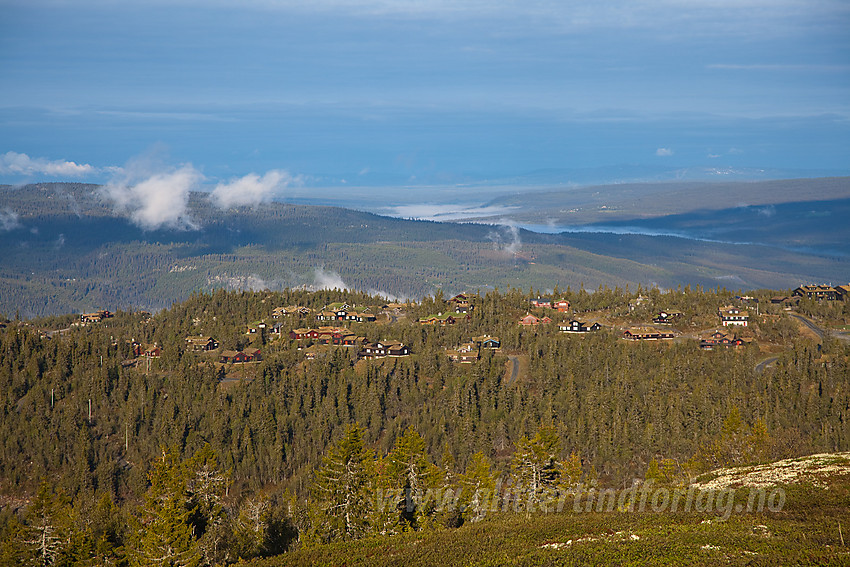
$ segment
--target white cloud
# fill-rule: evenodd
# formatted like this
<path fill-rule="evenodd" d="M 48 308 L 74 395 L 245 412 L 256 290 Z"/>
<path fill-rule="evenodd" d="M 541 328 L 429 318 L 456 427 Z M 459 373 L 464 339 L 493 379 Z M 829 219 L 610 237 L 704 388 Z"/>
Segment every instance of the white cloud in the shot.
<path fill-rule="evenodd" d="M 145 160 L 138 160 L 123 170 L 123 179 L 108 183 L 102 190 L 104 195 L 113 202 L 117 210 L 130 213 L 132 221 L 145 230 L 154 230 L 162 227 L 181 228 L 197 228 L 187 216 L 187 207 L 189 194 L 204 177 L 188 163 L 177 169 L 163 172 L 145 172 Z"/>
<path fill-rule="evenodd" d="M 32 158 L 26 154 L 10 151 L 0 155 L 0 174 L 8 174 L 29 176 L 38 175 L 46 175 L 54 177 L 65 177 L 69 176 L 76 177 L 96 173 L 96 168 L 87 164 L 78 164 L 72 161 L 58 160 L 49 160 L 45 158 Z"/>
<path fill-rule="evenodd" d="M 20 227 L 19 217 L 20 216 L 7 206 L 0 210 L 0 231 L 5 232 L 13 230 Z"/>
<path fill-rule="evenodd" d="M 261 177 L 256 174 L 252 173 L 240 178 L 232 180 L 228 183 L 219 183 L 212 193 L 212 198 L 221 209 L 238 206 L 256 205 L 260 203 L 270 201 L 274 194 L 296 180 L 288 172 L 277 170 L 271 170 Z"/>
<path fill-rule="evenodd" d="M 665 157 L 672 156 L 673 154 L 673 150 L 668 148 L 658 148 L 655 153 L 656 153 L 656 156 Z"/>
<path fill-rule="evenodd" d="M 413 300 L 414 298 L 405 294 L 399 295 L 384 291 L 373 288 L 368 289 L 368 294 L 372 296 L 379 296 L 384 298 L 391 302 L 407 302 Z"/>
<path fill-rule="evenodd" d="M 770 218 L 776 214 L 776 210 L 775 206 L 771 205 L 767 205 L 767 206 L 756 209 L 758 215 Z"/>
<path fill-rule="evenodd" d="M 507 214 L 513 211 L 517 207 L 491 206 L 483 206 L 460 204 L 425 204 L 402 205 L 391 207 L 388 212 L 391 216 L 423 220 L 442 221 L 451 221 L 490 217 Z"/>
<path fill-rule="evenodd" d="M 322 267 L 315 268 L 314 277 L 314 281 L 312 289 L 316 290 L 325 289 L 341 289 L 339 290 L 349 289 L 339 274 L 333 271 L 327 271 Z"/>
<path fill-rule="evenodd" d="M 491 240 L 494 244 L 495 249 L 504 251 L 511 255 L 517 254 L 522 247 L 519 229 L 512 221 L 506 220 L 500 227 L 504 232 L 503 234 L 496 231 L 492 231 L 487 235 L 487 239 Z"/>

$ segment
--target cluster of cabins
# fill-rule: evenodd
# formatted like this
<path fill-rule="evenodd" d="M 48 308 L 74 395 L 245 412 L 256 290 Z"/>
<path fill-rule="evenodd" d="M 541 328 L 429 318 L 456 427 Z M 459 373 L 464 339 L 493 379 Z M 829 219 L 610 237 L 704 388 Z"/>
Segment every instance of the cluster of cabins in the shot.
<path fill-rule="evenodd" d="M 704 349 L 709 350 L 719 347 L 734 347 L 746 344 L 751 340 L 735 337 L 727 332 L 716 330 L 711 334 L 700 339 L 700 347 Z M 718 308 L 718 316 L 723 327 L 747 327 L 749 320 L 749 312 L 734 305 L 728 305 Z M 675 333 L 656 327 L 637 327 L 623 330 L 623 338 L 629 340 L 662 340 L 675 338 Z M 677 311 L 660 311 L 652 321 L 656 326 L 672 325 L 684 318 L 684 313 Z M 744 300 L 753 298 L 740 298 Z"/>
<path fill-rule="evenodd" d="M 700 341 L 700 348 L 706 350 L 712 350 L 718 348 L 729 348 L 742 346 L 750 343 L 751 339 L 732 336 L 728 333 L 717 330 L 710 335 L 702 338 Z"/>
<path fill-rule="evenodd" d="M 357 348 L 359 358 L 375 358 L 405 356 L 410 354 L 408 346 L 396 341 L 371 343 L 365 338 L 343 327 L 335 326 L 320 326 L 316 328 L 297 328 L 289 331 L 288 335 L 291 340 L 312 342 L 313 346 L 306 351 L 308 360 L 317 356 L 316 347 L 333 346 Z M 375 322 L 378 318 L 367 309 L 357 312 L 347 303 L 340 302 L 327 305 L 315 314 L 315 319 L 319 322 Z M 239 351 L 225 350 L 219 353 L 219 362 L 227 364 L 257 362 L 262 360 L 262 353 L 258 348 Z M 208 352 L 217 350 L 220 345 L 212 336 L 186 337 L 186 350 L 193 352 Z M 277 319 L 292 317 L 304 318 L 313 312 L 308 308 L 296 305 L 275 308 L 270 317 Z M 265 321 L 257 321 L 247 326 L 247 336 L 256 335 L 267 329 L 273 334 L 280 335 L 286 325 L 278 322 L 268 327 Z"/>
<path fill-rule="evenodd" d="M 419 323 L 423 325 L 437 325 L 441 326 L 452 325 L 460 321 L 471 321 L 471 312 L 475 309 L 472 302 L 473 296 L 466 294 L 458 294 L 449 300 L 453 311 L 431 315 L 419 319 Z"/>
<path fill-rule="evenodd" d="M 346 328 L 335 326 L 320 326 L 316 328 L 295 328 L 287 334 L 292 341 L 310 341 L 314 346 L 306 350 L 307 358 L 316 358 L 316 347 L 329 346 L 358 348 L 358 358 L 367 359 L 408 356 L 411 350 L 399 341 L 385 341 L 371 342 Z M 636 341 L 673 339 L 675 334 L 657 326 L 672 325 L 685 317 L 681 311 L 660 311 L 652 320 L 656 327 L 637 327 L 623 330 L 623 339 Z M 832 285 L 802 285 L 795 289 L 791 297 L 771 298 L 772 303 L 786 303 L 790 300 L 804 298 L 832 301 L 850 299 L 850 285 L 833 286 Z M 377 317 L 367 309 L 357 311 L 349 304 L 340 302 L 325 306 L 315 317 L 318 322 L 375 322 Z M 454 311 L 422 318 L 418 321 L 424 325 L 450 325 L 460 321 L 469 321 L 474 307 L 471 294 L 458 294 L 450 300 Z M 500 349 L 499 338 L 485 335 L 445 351 L 450 360 L 460 363 L 471 363 L 480 359 L 483 349 Z M 707 349 L 738 347 L 749 343 L 751 339 L 737 337 L 725 331 L 716 330 L 700 339 L 700 348 Z M 733 305 L 728 305 L 717 309 L 722 327 L 748 327 L 749 311 Z M 226 364 L 262 361 L 262 352 L 254 348 L 240 351 L 224 350 L 219 355 L 220 362 Z M 212 336 L 186 337 L 186 350 L 192 352 L 209 352 L 218 350 L 220 345 Z M 567 313 L 570 308 L 569 300 L 538 297 L 530 300 L 531 308 Z M 559 324 L 559 331 L 566 333 L 585 333 L 597 331 L 603 328 L 599 322 L 574 320 Z M 309 308 L 294 305 L 274 309 L 271 315 L 273 319 L 309 316 L 312 312 Z M 133 357 L 159 358 L 162 348 L 157 345 L 142 345 L 132 340 Z M 540 316 L 528 313 L 518 321 L 521 326 L 530 327 L 551 324 L 553 320 L 544 314 Z M 108 310 L 81 314 L 81 323 L 96 323 L 113 316 Z M 265 321 L 247 326 L 249 335 L 266 328 Z M 283 326 L 277 322 L 272 329 L 272 333 L 280 334 Z M 744 300 L 758 301 L 751 298 L 738 298 Z"/>
<path fill-rule="evenodd" d="M 441 313 L 436 315 L 432 315 L 419 319 L 419 323 L 423 325 L 436 325 L 441 326 L 452 325 L 460 321 L 470 321 L 471 317 L 469 313 L 451 312 Z"/>
<path fill-rule="evenodd" d="M 272 319 L 279 319 L 285 317 L 307 317 L 311 312 L 310 308 L 294 305 L 283 307 L 277 307 L 272 312 Z"/>
<path fill-rule="evenodd" d="M 365 337 L 358 336 L 346 328 L 324 326 L 315 329 L 311 328 L 301 328 L 290 331 L 289 339 L 299 341 L 308 340 L 321 345 L 328 345 L 353 347 L 361 345 L 366 341 Z"/>
<path fill-rule="evenodd" d="M 562 313 L 567 313 L 570 309 L 570 302 L 564 298 L 558 299 L 550 297 L 538 297 L 530 300 L 530 306 L 535 309 L 542 310 L 552 310 Z M 586 333 L 600 330 L 603 326 L 599 323 L 594 321 L 582 321 L 575 319 L 568 322 L 559 324 L 559 331 L 566 333 Z M 518 321 L 519 325 L 525 327 L 535 327 L 541 325 L 548 325 L 554 322 L 549 316 L 544 314 L 540 317 L 534 314 L 528 313 Z"/>
<path fill-rule="evenodd" d="M 316 320 L 321 322 L 330 321 L 376 322 L 377 316 L 371 313 L 368 308 L 362 312 L 357 312 L 349 305 L 345 303 L 339 302 L 328 305 L 316 315 Z"/>
<path fill-rule="evenodd" d="M 359 336 L 345 328 L 325 326 L 316 329 L 308 328 L 295 329 L 289 332 L 289 339 L 297 341 L 310 341 L 317 345 L 358 348 L 358 358 L 369 359 L 406 356 L 410 354 L 409 348 L 401 342 L 391 341 L 368 342 L 365 337 Z M 316 349 L 307 352 L 307 358 L 316 358 Z"/>
<path fill-rule="evenodd" d="M 160 358 L 162 353 L 161 347 L 157 343 L 144 345 L 134 340 L 131 341 L 127 341 L 130 345 L 131 353 L 134 358 L 141 358 L 143 357 L 149 359 Z"/>
<path fill-rule="evenodd" d="M 409 348 L 401 342 L 395 341 L 380 341 L 373 343 L 365 342 L 358 354 L 358 358 L 365 359 L 373 359 L 389 357 L 399 357 L 408 356 L 410 352 Z"/>
<path fill-rule="evenodd" d="M 581 333 L 594 332 L 600 330 L 603 326 L 597 322 L 584 322 L 577 320 L 572 320 L 567 323 L 559 324 L 559 331 L 567 333 Z"/>
<path fill-rule="evenodd" d="M 549 297 L 538 297 L 530 300 L 531 307 L 534 308 L 553 309 L 559 312 L 564 313 L 568 312 L 570 308 L 570 302 L 565 299 L 556 299 Z"/>
<path fill-rule="evenodd" d="M 369 308 L 366 308 L 361 311 L 356 311 L 353 306 L 343 302 L 336 302 L 325 306 L 315 315 L 315 319 L 320 322 L 344 321 L 363 322 L 376 322 L 377 316 L 371 312 Z M 312 312 L 309 308 L 293 305 L 284 307 L 277 307 L 272 312 L 272 318 L 277 319 L 288 317 L 308 317 Z"/>
<path fill-rule="evenodd" d="M 219 353 L 219 361 L 224 364 L 258 362 L 262 360 L 262 355 L 260 349 L 253 348 L 241 351 L 231 350 L 224 350 Z M 200 335 L 196 337 L 187 337 L 185 340 L 186 346 L 186 350 L 192 352 L 210 352 L 218 349 L 220 345 L 213 337 Z"/>

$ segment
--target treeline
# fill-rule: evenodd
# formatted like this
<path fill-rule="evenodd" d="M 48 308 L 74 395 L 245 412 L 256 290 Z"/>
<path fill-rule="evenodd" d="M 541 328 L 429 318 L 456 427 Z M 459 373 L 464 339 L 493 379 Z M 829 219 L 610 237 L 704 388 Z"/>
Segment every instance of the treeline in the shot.
<path fill-rule="evenodd" d="M 353 331 L 372 340 L 399 340 L 411 347 L 412 357 L 358 362 L 349 349 L 339 349 L 308 363 L 292 341 L 245 335 L 246 325 L 269 316 L 274 307 L 296 304 L 318 309 L 336 300 L 380 310 L 385 299 L 341 291 L 223 292 L 199 293 L 155 315 L 120 311 L 114 318 L 48 339 L 37 328 L 48 321 L 12 322 L 0 334 L 0 489 L 5 539 L 21 524 L 29 530 L 35 520 L 25 501 L 42 491 L 73 506 L 112 505 L 119 524 L 128 525 L 154 484 L 151 475 L 165 450 L 175 462 L 187 461 L 208 446 L 227 481 L 228 517 L 238 517 L 245 502 L 269 497 L 281 527 L 287 517 L 304 533 L 327 520 L 298 520 L 298 506 L 318 497 L 315 473 L 358 423 L 357 434 L 377 472 L 407 435 L 418 435 L 422 458 L 454 482 L 485 462 L 494 478 L 515 478 L 517 452 L 544 429 L 557 442 L 550 451 L 554 463 L 578 462 L 583 474 L 595 474 L 601 486 L 622 486 L 647 474 L 651 464 L 677 463 L 679 474 L 736 460 L 739 453 L 716 441 L 727 429 L 742 439 L 759 437 L 758 460 L 849 448 L 848 345 L 840 341 L 809 342 L 790 329 L 776 364 L 757 373 L 761 329 L 783 325 L 784 315 L 753 325 L 755 342 L 741 351 L 700 351 L 696 340 L 632 344 L 607 331 L 585 336 L 559 335 L 556 325 L 525 329 L 516 324 L 538 291 L 512 289 L 476 295 L 471 320 L 447 327 L 420 326 L 415 319 L 451 308 L 440 293 L 410 310 L 394 324 L 352 325 Z M 688 323 L 716 313 L 717 306 L 734 300 L 727 290 L 686 289 L 667 292 L 602 288 L 591 293 L 583 289 L 558 291 L 579 311 L 594 309 L 629 321 L 641 319 L 629 306 L 639 294 L 647 298 L 639 309 L 681 309 Z M 186 352 L 185 337 L 200 334 L 216 336 L 224 348 L 262 347 L 264 360 L 237 372 L 249 380 L 221 382 L 230 370 L 208 354 Z M 501 337 L 502 353 L 484 352 L 479 363 L 454 365 L 442 351 L 485 333 Z M 162 358 L 128 364 L 133 341 L 161 346 Z M 527 372 L 511 384 L 508 355 L 527 361 Z M 339 528 L 315 528 L 315 538 L 325 538 Z M 308 320 L 284 320 L 291 328 L 316 324 Z M 423 517 L 410 524 L 459 520 Z M 193 510 L 192 498 L 185 495 L 184 512 Z M 399 486 L 375 473 L 387 489 Z M 726 423 L 735 414 L 739 425 Z"/>

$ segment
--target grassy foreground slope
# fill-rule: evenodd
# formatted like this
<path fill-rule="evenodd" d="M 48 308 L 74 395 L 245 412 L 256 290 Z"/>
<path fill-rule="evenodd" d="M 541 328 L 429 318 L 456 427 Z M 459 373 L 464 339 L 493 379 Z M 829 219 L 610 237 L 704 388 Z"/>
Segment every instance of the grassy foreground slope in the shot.
<path fill-rule="evenodd" d="M 365 565 L 374 566 L 424 565 L 527 566 L 574 565 L 850 565 L 847 511 L 850 507 L 850 460 L 847 453 L 795 459 L 804 471 L 793 484 L 759 485 L 765 490 L 765 505 L 759 510 L 758 490 L 741 481 L 752 467 L 741 467 L 734 487 L 716 488 L 709 494 L 722 504 L 683 512 L 684 498 L 678 512 L 663 504 L 665 487 L 650 493 L 644 511 L 585 511 L 582 504 L 575 511 L 573 501 L 567 501 L 562 512 L 529 514 L 506 512 L 492 514 L 481 521 L 452 529 L 309 547 L 250 565 L 268 567 L 299 565 Z M 706 474 L 704 478 L 735 476 L 736 471 L 724 470 Z M 829 459 L 833 465 L 828 471 L 813 461 Z M 751 512 L 746 509 L 751 494 L 756 494 Z M 776 463 L 776 469 L 787 470 L 787 463 Z M 764 472 L 770 465 L 760 467 Z"/>

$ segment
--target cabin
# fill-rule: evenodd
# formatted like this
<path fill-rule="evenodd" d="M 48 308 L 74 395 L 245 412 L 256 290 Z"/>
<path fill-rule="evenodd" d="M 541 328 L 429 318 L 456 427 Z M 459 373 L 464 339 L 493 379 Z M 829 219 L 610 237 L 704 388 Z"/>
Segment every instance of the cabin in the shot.
<path fill-rule="evenodd" d="M 133 358 L 137 358 L 143 355 L 144 350 L 139 342 L 135 340 L 126 340 L 125 343 L 130 345 L 130 350 L 132 354 Z"/>
<path fill-rule="evenodd" d="M 101 310 L 89 313 L 85 313 L 81 315 L 81 322 L 86 323 L 99 323 L 104 319 L 113 317 L 113 315 L 110 311 L 106 310 Z"/>
<path fill-rule="evenodd" d="M 272 319 L 278 319 L 284 317 L 298 316 L 302 317 L 310 314 L 310 309 L 301 306 L 291 305 L 284 307 L 277 307 L 272 312 Z"/>
<path fill-rule="evenodd" d="M 531 306 L 534 308 L 553 308 L 553 302 L 552 298 L 548 297 L 538 297 L 530 300 Z"/>
<path fill-rule="evenodd" d="M 152 345 L 154 346 L 149 346 L 144 350 L 143 355 L 146 358 L 161 358 L 161 348 L 157 345 Z"/>
<path fill-rule="evenodd" d="M 623 331 L 623 338 L 629 340 L 658 340 L 673 339 L 675 335 L 671 332 L 665 332 L 652 329 L 633 328 L 631 329 L 627 329 Z"/>
<path fill-rule="evenodd" d="M 313 345 L 303 350 L 305 359 L 309 361 L 315 360 L 319 358 L 327 357 L 330 351 L 327 347 L 322 347 L 317 345 Z"/>
<path fill-rule="evenodd" d="M 364 342 L 366 338 L 357 336 L 349 330 L 344 328 L 323 326 L 316 329 L 307 329 L 301 328 L 290 331 L 289 338 L 296 341 L 307 340 L 311 340 L 322 345 L 349 346 L 357 346 Z"/>
<path fill-rule="evenodd" d="M 344 320 L 356 322 L 364 322 L 369 323 L 377 321 L 377 317 L 373 314 L 368 312 L 357 312 L 351 311 L 346 313 Z"/>
<path fill-rule="evenodd" d="M 248 325 L 246 333 L 248 335 L 262 334 L 260 333 L 267 328 L 266 322 L 255 322 L 249 325 Z"/>
<path fill-rule="evenodd" d="M 453 297 L 448 301 L 453 304 L 455 312 L 465 314 L 471 312 L 474 308 L 472 301 L 473 295 L 461 293 Z"/>
<path fill-rule="evenodd" d="M 496 349 L 500 348 L 500 338 L 487 335 L 482 335 L 484 336 L 473 337 L 471 342 L 483 349 Z"/>
<path fill-rule="evenodd" d="M 316 315 L 316 320 L 321 322 L 332 321 L 341 321 L 346 320 L 347 311 L 339 310 L 341 311 L 333 311 L 323 310 Z"/>
<path fill-rule="evenodd" d="M 553 303 L 554 308 L 559 312 L 563 313 L 567 313 L 570 308 L 570 304 L 568 300 L 564 299 L 559 299 Z"/>
<path fill-rule="evenodd" d="M 461 345 L 455 349 L 447 349 L 446 352 L 447 356 L 454 362 L 465 364 L 477 362 L 480 358 L 480 347 L 473 342 Z"/>
<path fill-rule="evenodd" d="M 718 312 L 723 326 L 728 326 L 732 325 L 745 327 L 748 326 L 748 320 L 749 316 L 747 311 L 739 309 L 738 307 L 732 306 L 728 306 L 724 307 L 721 307 Z"/>
<path fill-rule="evenodd" d="M 366 338 L 361 336 L 357 336 L 352 333 L 348 333 L 350 334 L 343 335 L 338 342 L 339 346 L 350 347 L 356 347 L 366 342 Z"/>
<path fill-rule="evenodd" d="M 548 317 L 539 318 L 530 314 L 528 314 L 520 320 L 519 323 L 522 326 L 535 326 L 543 324 L 548 324 L 553 321 Z"/>
<path fill-rule="evenodd" d="M 646 303 L 650 301 L 650 298 L 642 295 L 638 295 L 637 297 L 629 302 L 629 310 L 631 313 Z"/>
<path fill-rule="evenodd" d="M 797 288 L 793 291 L 792 295 L 812 299 L 817 301 L 826 300 L 836 300 L 839 296 L 839 292 L 831 285 L 818 284 L 816 285 L 804 285 Z"/>
<path fill-rule="evenodd" d="M 603 327 L 597 322 L 584 322 L 577 320 L 572 320 L 567 323 L 559 324 L 559 331 L 567 333 L 584 333 L 598 331 Z"/>
<path fill-rule="evenodd" d="M 679 311 L 660 311 L 655 318 L 652 319 L 653 323 L 660 324 L 671 325 L 675 322 L 683 318 L 684 314 Z"/>
<path fill-rule="evenodd" d="M 312 331 L 312 329 L 306 328 L 297 328 L 289 331 L 289 338 L 292 340 L 299 340 L 299 341 L 310 337 L 306 336 Z"/>
<path fill-rule="evenodd" d="M 444 314 L 442 313 L 419 319 L 419 323 L 423 325 L 439 325 L 443 326 L 448 325 L 452 325 L 459 321 L 471 321 L 471 316 L 467 313 L 449 312 Z"/>
<path fill-rule="evenodd" d="M 220 362 L 224 364 L 229 364 L 253 362 L 257 362 L 262 360 L 261 350 L 257 349 L 251 349 L 246 351 L 240 351 L 226 350 L 221 352 L 220 357 Z"/>
<path fill-rule="evenodd" d="M 262 361 L 262 354 L 260 349 L 255 348 L 244 351 L 244 353 L 247 358 L 247 362 L 257 362 Z"/>
<path fill-rule="evenodd" d="M 372 359 L 390 357 L 400 357 L 410 355 L 409 348 L 402 343 L 395 341 L 388 342 L 364 343 L 362 349 L 358 354 L 358 358 L 365 359 Z"/>
<path fill-rule="evenodd" d="M 704 350 L 712 350 L 719 347 L 726 348 L 739 347 L 752 341 L 748 339 L 737 338 L 727 333 L 718 330 L 700 340 L 700 348 Z"/>
<path fill-rule="evenodd" d="M 196 337 L 189 337 L 185 338 L 187 351 L 195 352 L 205 352 L 214 350 L 219 347 L 219 343 L 211 336 L 200 336 Z"/>
<path fill-rule="evenodd" d="M 236 363 L 243 363 L 248 361 L 244 353 L 240 351 L 225 350 L 220 353 L 220 362 L 225 364 Z"/>

